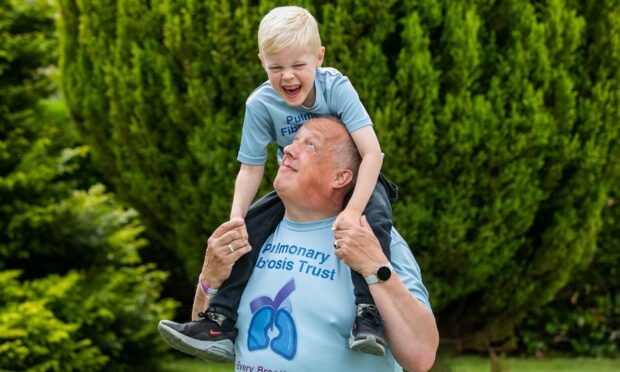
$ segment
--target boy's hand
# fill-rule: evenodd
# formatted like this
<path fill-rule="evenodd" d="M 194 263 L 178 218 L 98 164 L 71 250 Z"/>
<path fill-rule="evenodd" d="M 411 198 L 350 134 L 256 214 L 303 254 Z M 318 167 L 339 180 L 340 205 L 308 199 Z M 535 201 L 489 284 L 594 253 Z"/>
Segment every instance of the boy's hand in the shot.
<path fill-rule="evenodd" d="M 241 234 L 243 240 L 248 241 L 248 234 L 246 225 L 244 219 L 241 219 L 242 223 L 242 224 L 234 228 Z M 236 218 L 235 221 L 239 220 L 239 218 Z"/>
<path fill-rule="evenodd" d="M 351 210 L 345 208 L 337 217 L 335 221 L 332 226 L 332 230 L 336 231 L 348 228 L 352 226 L 360 226 L 360 222 L 361 214 Z"/>

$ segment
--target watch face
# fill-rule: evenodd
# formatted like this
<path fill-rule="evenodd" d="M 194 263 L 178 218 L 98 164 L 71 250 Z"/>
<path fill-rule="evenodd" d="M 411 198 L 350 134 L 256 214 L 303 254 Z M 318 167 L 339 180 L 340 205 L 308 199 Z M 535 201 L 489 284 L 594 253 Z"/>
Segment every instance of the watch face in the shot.
<path fill-rule="evenodd" d="M 387 266 L 382 266 L 377 270 L 377 274 L 376 274 L 379 280 L 384 281 L 385 281 L 389 279 L 391 275 L 391 271 L 389 267 Z"/>

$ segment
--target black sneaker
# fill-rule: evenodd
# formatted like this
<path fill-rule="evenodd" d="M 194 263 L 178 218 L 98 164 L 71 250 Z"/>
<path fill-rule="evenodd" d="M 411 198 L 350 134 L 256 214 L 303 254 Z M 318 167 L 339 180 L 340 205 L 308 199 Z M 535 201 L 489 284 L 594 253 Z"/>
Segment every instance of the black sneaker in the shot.
<path fill-rule="evenodd" d="M 355 320 L 352 329 L 350 338 L 348 340 L 348 346 L 350 349 L 378 356 L 385 356 L 384 325 L 376 306 L 371 304 L 359 304 L 357 307 Z"/>
<path fill-rule="evenodd" d="M 202 319 L 181 324 L 166 320 L 160 320 L 158 327 L 158 331 L 171 347 L 188 354 L 208 361 L 217 362 L 230 362 L 234 360 L 234 341 L 237 335 L 237 331 L 232 321 L 221 314 L 208 310 L 197 315 Z"/>

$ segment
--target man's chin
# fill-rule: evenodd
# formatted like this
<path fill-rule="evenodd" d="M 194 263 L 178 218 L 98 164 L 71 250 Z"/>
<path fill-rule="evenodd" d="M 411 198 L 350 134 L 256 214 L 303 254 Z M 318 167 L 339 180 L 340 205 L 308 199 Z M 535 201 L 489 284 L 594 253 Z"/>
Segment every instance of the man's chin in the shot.
<path fill-rule="evenodd" d="M 272 184 L 273 187 L 276 192 L 283 189 L 284 183 L 279 174 L 278 172 Z"/>

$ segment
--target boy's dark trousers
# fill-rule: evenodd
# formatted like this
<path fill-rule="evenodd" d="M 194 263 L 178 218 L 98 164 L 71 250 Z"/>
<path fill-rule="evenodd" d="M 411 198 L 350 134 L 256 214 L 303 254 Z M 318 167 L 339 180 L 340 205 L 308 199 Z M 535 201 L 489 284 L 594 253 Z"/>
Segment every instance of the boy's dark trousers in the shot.
<path fill-rule="evenodd" d="M 257 261 L 262 247 L 265 242 L 274 231 L 284 216 L 284 206 L 274 190 L 252 205 L 246 216 L 245 221 L 252 250 L 243 256 L 235 263 L 228 279 L 223 283 L 215 297 L 210 301 L 209 308 L 223 315 L 236 322 L 239 302 L 247 282 Z M 397 199 L 397 186 L 380 174 L 376 185 L 364 213 L 388 260 L 390 259 L 391 230 L 392 226 L 392 205 Z M 351 270 L 356 304 L 374 304 L 369 288 L 364 278 L 357 272 Z M 351 192 L 344 201 L 348 202 Z"/>

